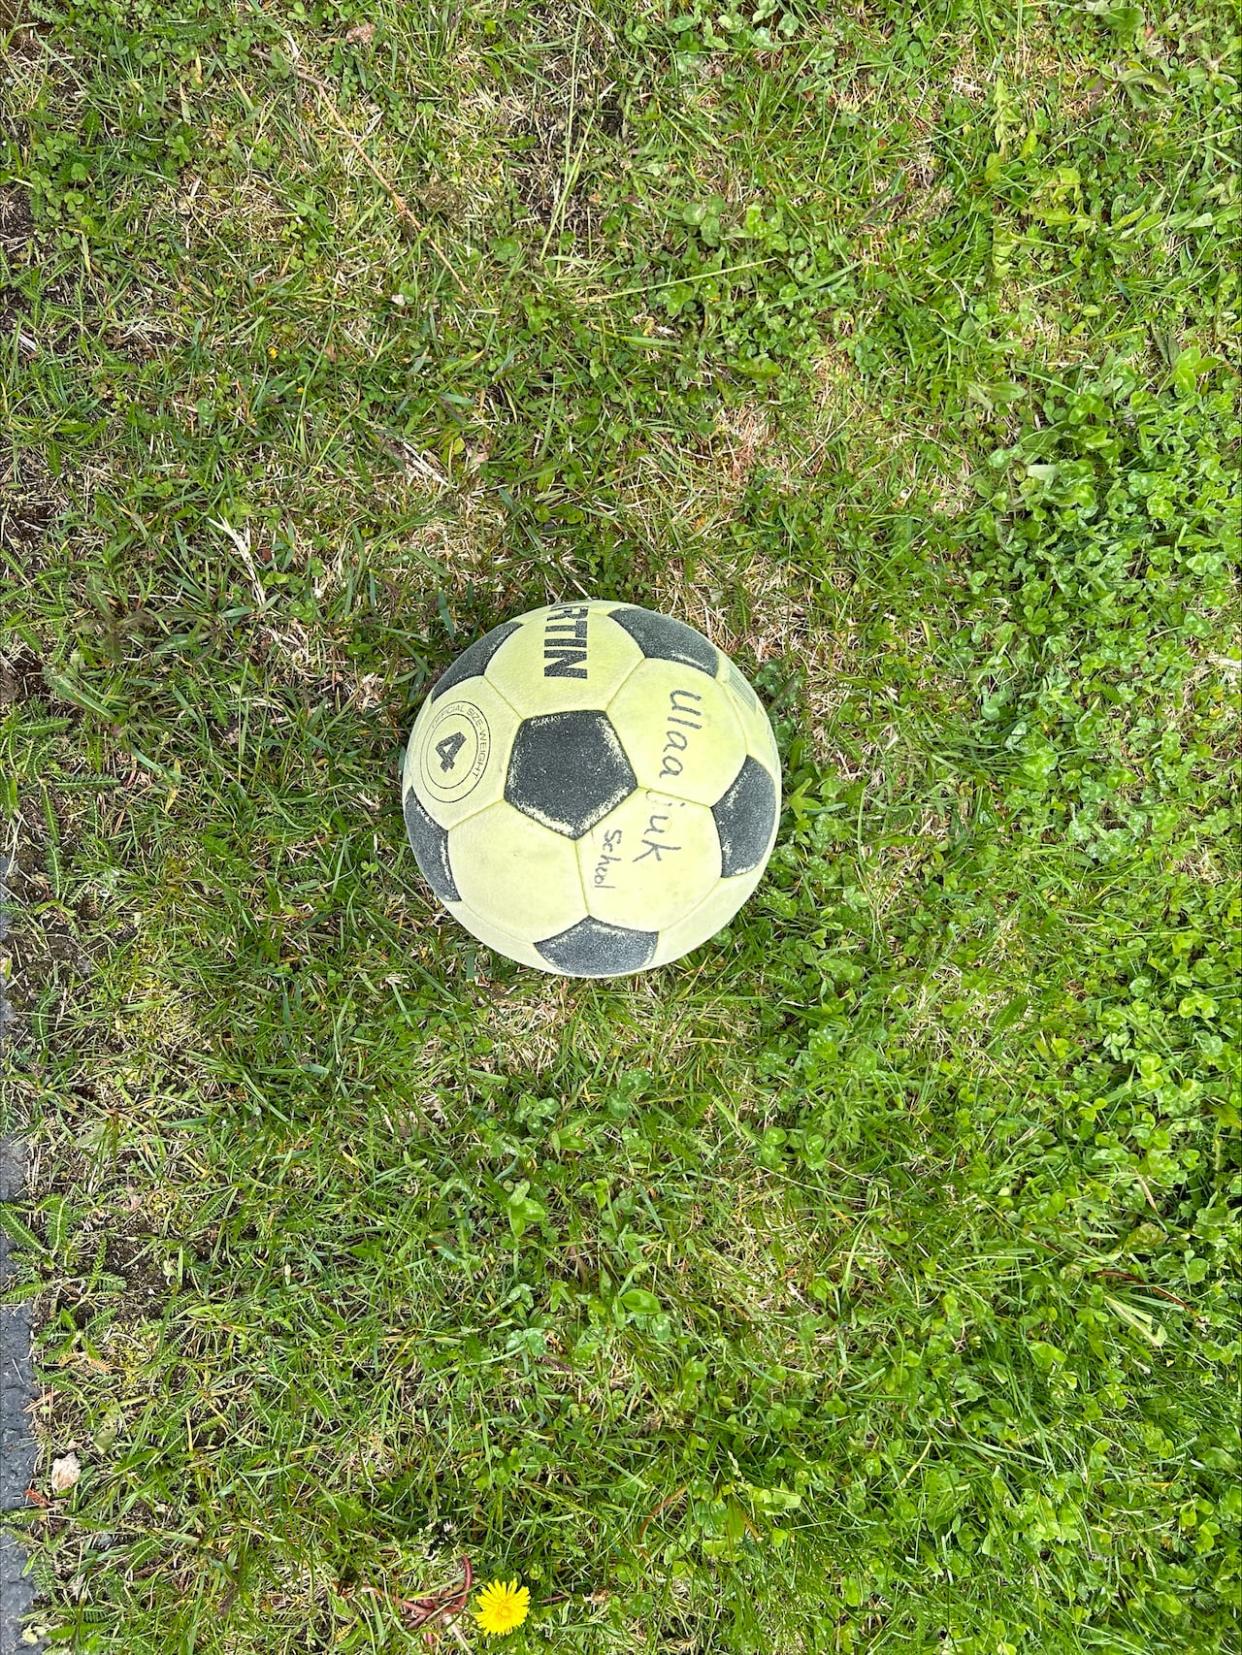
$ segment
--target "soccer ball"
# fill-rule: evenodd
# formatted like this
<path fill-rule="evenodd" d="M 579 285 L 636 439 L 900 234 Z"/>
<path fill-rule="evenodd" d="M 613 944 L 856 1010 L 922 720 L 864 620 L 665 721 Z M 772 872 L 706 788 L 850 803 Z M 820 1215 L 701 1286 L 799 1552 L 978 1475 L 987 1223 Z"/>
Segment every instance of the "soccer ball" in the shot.
<path fill-rule="evenodd" d="M 770 723 L 755 692 L 737 666 L 688 624 L 635 606 L 592 600 L 547 606 L 499 625 L 465 650 L 439 679 L 418 714 L 407 746 L 403 779 L 404 817 L 418 866 L 438 897 L 469 932 L 505 956 L 547 972 L 606 978 L 666 964 L 706 941 L 730 919 L 758 884 L 773 845 L 779 812 L 779 759 Z"/>

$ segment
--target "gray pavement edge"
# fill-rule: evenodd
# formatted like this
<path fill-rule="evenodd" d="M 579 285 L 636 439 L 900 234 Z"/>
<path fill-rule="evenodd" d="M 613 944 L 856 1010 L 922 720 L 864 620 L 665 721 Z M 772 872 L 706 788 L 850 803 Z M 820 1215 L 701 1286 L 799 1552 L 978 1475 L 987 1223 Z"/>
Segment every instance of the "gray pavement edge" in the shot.
<path fill-rule="evenodd" d="M 26 1509 L 25 1491 L 30 1485 L 38 1457 L 27 1412 L 36 1392 L 31 1356 L 31 1324 L 29 1303 L 6 1303 L 0 1298 L 0 1515 Z M 27 1554 L 15 1534 L 0 1526 L 0 1655 L 36 1655 L 42 1645 L 23 1642 L 23 1627 L 35 1600 L 35 1585 L 27 1570 Z M 26 1187 L 26 1152 L 16 1122 L 0 1121 L 0 1203 L 20 1203 Z M 8 878 L 13 862 L 7 857 L 0 857 L 0 945 L 8 931 Z M 0 1228 L 0 1295 L 17 1273 L 8 1235 Z M 0 974 L 0 1049 L 9 1035 L 11 1015 L 4 991 L 5 978 Z"/>

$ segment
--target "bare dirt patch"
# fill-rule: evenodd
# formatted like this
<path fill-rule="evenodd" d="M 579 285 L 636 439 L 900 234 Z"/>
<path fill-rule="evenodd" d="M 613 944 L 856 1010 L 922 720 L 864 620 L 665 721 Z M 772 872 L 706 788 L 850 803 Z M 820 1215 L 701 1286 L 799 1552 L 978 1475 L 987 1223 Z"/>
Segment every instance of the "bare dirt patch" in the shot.
<path fill-rule="evenodd" d="M 0 246 L 7 252 L 11 253 L 24 247 L 31 238 L 34 231 L 34 220 L 27 192 L 18 185 L 0 185 Z"/>

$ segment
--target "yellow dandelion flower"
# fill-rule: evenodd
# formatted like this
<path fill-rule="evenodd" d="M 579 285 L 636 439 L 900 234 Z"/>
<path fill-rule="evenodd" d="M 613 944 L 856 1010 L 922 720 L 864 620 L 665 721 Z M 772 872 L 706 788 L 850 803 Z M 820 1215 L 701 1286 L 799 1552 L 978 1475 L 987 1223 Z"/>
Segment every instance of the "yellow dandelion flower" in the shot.
<path fill-rule="evenodd" d="M 508 1582 L 494 1580 L 481 1589 L 473 1615 L 482 1633 L 494 1636 L 505 1635 L 521 1625 L 529 1614 L 530 1594 L 528 1588 L 520 1585 L 516 1577 Z"/>

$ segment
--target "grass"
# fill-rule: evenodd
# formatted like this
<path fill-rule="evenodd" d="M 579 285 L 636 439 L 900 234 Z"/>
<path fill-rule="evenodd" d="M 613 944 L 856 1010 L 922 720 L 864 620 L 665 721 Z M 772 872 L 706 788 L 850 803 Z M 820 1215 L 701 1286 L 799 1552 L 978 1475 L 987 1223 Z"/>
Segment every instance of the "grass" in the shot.
<path fill-rule="evenodd" d="M 38 1310 L 43 1462 L 28 1519 L 51 1649 L 225 1655 L 419 1650 L 398 1604 L 475 1572 L 529 1583 L 532 1618 L 505 1648 L 596 1653 L 1238 1651 L 1237 963 L 1237 11 L 967 0 L 848 7 L 627 4 L 9 0 L 0 4 L 0 312 L 5 846 L 17 855 L 5 1119 L 28 1123 L 35 1159 L 31 1212 L 4 1220 L 24 1244 Z M 605 985 L 544 979 L 488 953 L 437 913 L 403 842 L 396 757 L 426 686 L 465 643 L 512 611 L 584 591 L 681 613 L 738 656 L 774 710 L 788 801 L 768 879 L 728 932 L 672 970 Z M 82 1479 L 51 1496 L 50 1460 L 74 1449 Z M 482 1648 L 467 1618 L 438 1647 Z"/>

